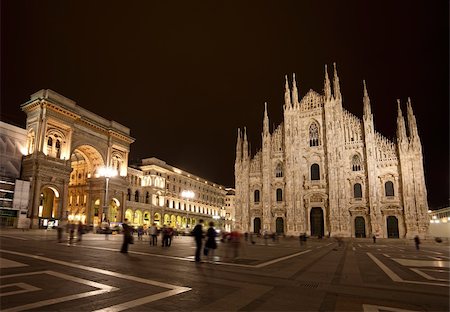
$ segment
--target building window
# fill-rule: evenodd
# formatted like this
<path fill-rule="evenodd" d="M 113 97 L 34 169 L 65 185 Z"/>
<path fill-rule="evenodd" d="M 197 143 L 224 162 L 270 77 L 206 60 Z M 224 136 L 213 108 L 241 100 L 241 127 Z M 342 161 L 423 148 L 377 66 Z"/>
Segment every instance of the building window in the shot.
<path fill-rule="evenodd" d="M 319 140 L 319 127 L 316 122 L 314 122 L 310 125 L 309 130 L 309 142 L 310 146 L 318 146 L 320 145 Z"/>
<path fill-rule="evenodd" d="M 131 201 L 131 189 L 128 189 L 127 196 L 127 200 L 130 201 Z"/>
<path fill-rule="evenodd" d="M 393 182 L 389 181 L 388 180 L 385 184 L 385 196 L 394 196 L 394 187 Z"/>
<path fill-rule="evenodd" d="M 254 201 L 255 203 L 259 203 L 260 201 L 260 192 L 259 190 L 255 190 L 254 193 Z"/>
<path fill-rule="evenodd" d="M 146 192 L 146 203 L 149 204 L 149 192 Z"/>
<path fill-rule="evenodd" d="M 283 194 L 282 189 L 278 188 L 276 191 L 276 201 L 279 202 L 283 201 Z"/>
<path fill-rule="evenodd" d="M 311 180 L 320 180 L 320 168 L 318 164 L 312 164 L 311 167 Z"/>
<path fill-rule="evenodd" d="M 139 202 L 139 191 L 136 190 L 135 193 L 135 201 L 138 202 Z"/>
<path fill-rule="evenodd" d="M 283 170 L 282 165 L 283 164 L 279 163 L 276 168 L 276 169 L 275 173 L 276 177 L 283 177 Z"/>
<path fill-rule="evenodd" d="M 360 183 L 355 183 L 353 187 L 354 194 L 354 198 L 357 199 L 361 199 L 362 197 L 362 187 Z"/>
<path fill-rule="evenodd" d="M 361 169 L 361 160 L 359 156 L 360 155 L 354 155 L 352 158 L 352 171 L 360 171 Z"/>

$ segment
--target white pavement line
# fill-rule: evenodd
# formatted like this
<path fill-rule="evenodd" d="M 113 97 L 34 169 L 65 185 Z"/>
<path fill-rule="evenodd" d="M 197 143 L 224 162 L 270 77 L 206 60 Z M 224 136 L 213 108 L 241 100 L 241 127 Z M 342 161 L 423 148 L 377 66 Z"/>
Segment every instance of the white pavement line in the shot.
<path fill-rule="evenodd" d="M 367 255 L 383 270 L 393 281 L 398 282 L 403 282 L 403 279 L 402 279 L 385 265 L 379 260 L 370 253 L 367 252 Z"/>
<path fill-rule="evenodd" d="M 48 271 L 42 271 L 25 273 L 2 276 L 0 278 L 5 278 L 23 276 L 42 274 L 46 274 L 55 276 L 64 279 L 79 283 L 84 284 L 91 287 L 99 288 L 98 290 L 56 298 L 45 300 L 40 301 L 11 308 L 2 310 L 4 312 L 8 312 L 28 310 L 54 304 L 97 295 L 105 293 L 120 290 L 118 288 L 103 284 L 75 277 L 61 273 L 56 272 L 46 270 Z"/>
<path fill-rule="evenodd" d="M 29 292 L 40 290 L 42 289 L 28 284 L 19 282 L 20 283 L 16 283 L 4 284 L 0 285 L 0 289 L 10 287 L 21 288 L 22 290 L 11 291 L 7 292 L 0 292 L 0 297 L 14 295 Z"/>
<path fill-rule="evenodd" d="M 435 267 L 446 268 L 450 268 L 450 262 L 448 261 L 439 261 L 419 260 L 403 259 L 393 258 L 393 260 L 404 266 L 421 267 Z"/>
<path fill-rule="evenodd" d="M 353 251 L 355 251 L 357 249 L 354 247 L 352 247 Z"/>
<path fill-rule="evenodd" d="M 309 248 L 308 250 L 307 250 L 290 255 L 283 257 L 279 258 L 263 263 L 253 266 L 259 268 L 269 265 L 270 265 L 274 263 L 286 260 L 290 258 L 291 258 L 307 253 L 311 251 Z"/>
<path fill-rule="evenodd" d="M 257 265 L 252 265 L 235 263 L 223 262 L 214 262 L 211 264 L 221 265 L 241 267 L 254 268 L 258 268 L 262 267 L 281 261 L 303 254 L 312 251 L 308 249 L 304 251 L 283 257 L 268 261 L 268 262 L 261 263 Z M 192 257 L 180 257 L 165 255 L 155 254 L 143 252 L 133 251 L 128 251 L 128 253 L 142 255 L 147 256 L 151 256 L 186 261 L 193 262 L 196 260 Z M 117 249 L 103 247 L 89 246 L 74 246 L 77 247 L 104 250 L 108 251 L 119 252 L 119 250 Z"/>
<path fill-rule="evenodd" d="M 415 310 L 409 310 L 397 308 L 392 307 L 380 306 L 373 305 L 363 304 L 363 311 L 366 312 L 379 312 L 383 311 L 396 312 L 419 312 Z"/>
<path fill-rule="evenodd" d="M 435 254 L 442 255 L 442 253 L 440 252 L 431 251 L 427 250 L 422 250 L 425 252 L 434 253 Z"/>
<path fill-rule="evenodd" d="M 414 268 L 411 268 L 409 269 L 416 273 L 429 280 L 433 280 L 440 281 L 448 282 L 450 280 L 446 279 L 441 279 L 435 278 L 425 273 L 418 269 Z"/>
<path fill-rule="evenodd" d="M 362 248 L 362 245 L 360 244 L 357 245 L 361 248 Z"/>
<path fill-rule="evenodd" d="M 324 246 L 328 246 L 334 243 L 329 243 Z"/>
<path fill-rule="evenodd" d="M 134 300 L 133 300 L 116 305 L 112 306 L 106 308 L 93 311 L 94 312 L 112 312 L 121 311 L 145 304 L 162 299 L 182 293 L 186 291 L 186 290 L 181 289 L 183 287 L 179 287 L 180 289 L 174 289 L 160 293 L 141 298 Z"/>
<path fill-rule="evenodd" d="M 11 260 L 0 257 L 0 268 L 4 268 L 21 267 L 27 266 L 29 265 L 25 264 Z"/>
<path fill-rule="evenodd" d="M 436 260 L 441 261 L 442 259 L 437 257 L 429 256 L 425 256 L 434 260 Z"/>
<path fill-rule="evenodd" d="M 386 257 L 391 258 L 391 256 L 386 254 L 382 254 Z"/>
<path fill-rule="evenodd" d="M 192 288 L 187 287 L 183 287 L 165 283 L 138 277 L 106 270 L 67 262 L 65 261 L 58 260 L 45 257 L 26 254 L 18 252 L 1 249 L 0 248 L 0 252 L 3 252 L 17 255 L 36 259 L 54 263 L 75 268 L 93 272 L 124 279 L 138 282 L 150 285 L 174 290 L 178 290 L 182 292 L 190 291 Z"/>
<path fill-rule="evenodd" d="M 0 234 L 0 237 L 4 237 L 9 238 L 23 240 L 29 240 L 27 239 L 15 236 Z"/>

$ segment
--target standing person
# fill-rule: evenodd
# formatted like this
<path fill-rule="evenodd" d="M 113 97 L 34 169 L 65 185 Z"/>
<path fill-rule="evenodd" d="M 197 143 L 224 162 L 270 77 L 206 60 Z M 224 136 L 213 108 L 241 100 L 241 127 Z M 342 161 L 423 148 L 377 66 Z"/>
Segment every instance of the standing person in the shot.
<path fill-rule="evenodd" d="M 68 246 L 72 245 L 74 238 L 75 226 L 74 222 L 70 222 L 68 225 L 69 229 L 69 241 Z"/>
<path fill-rule="evenodd" d="M 169 241 L 168 235 L 169 235 L 167 226 L 165 225 L 163 225 L 163 227 L 161 231 L 162 241 L 162 247 L 168 247 L 168 239 Z"/>
<path fill-rule="evenodd" d="M 63 242 L 63 232 L 66 230 L 67 226 L 67 220 L 63 219 L 59 224 L 57 230 L 57 235 L 58 241 L 59 243 Z"/>
<path fill-rule="evenodd" d="M 128 224 L 128 219 L 125 218 L 123 224 L 122 222 L 123 232 L 123 243 L 120 252 L 123 253 L 128 253 L 128 245 L 134 243 L 132 242 L 133 238 L 132 235 L 131 228 Z"/>
<path fill-rule="evenodd" d="M 239 250 L 241 241 L 241 232 L 240 234 L 239 229 L 237 226 L 237 228 L 233 230 L 230 234 L 230 241 L 231 247 L 233 251 L 233 259 L 237 258 L 239 254 Z M 267 236 L 266 233 L 265 236 Z"/>
<path fill-rule="evenodd" d="M 377 235 L 373 234 L 373 243 L 376 243 L 376 236 Z"/>
<path fill-rule="evenodd" d="M 414 238 L 416 250 L 419 250 L 420 240 L 418 235 L 417 234 Z"/>
<path fill-rule="evenodd" d="M 108 219 L 107 221 L 106 217 L 101 224 L 101 228 L 103 232 L 105 235 L 105 240 L 108 240 L 109 238 L 110 224 Z"/>
<path fill-rule="evenodd" d="M 151 237 L 150 241 L 150 245 L 157 246 L 157 240 L 158 230 L 156 226 L 156 223 L 154 223 L 149 227 L 148 232 Z"/>
<path fill-rule="evenodd" d="M 192 236 L 193 234 L 196 244 L 195 262 L 200 262 L 201 260 L 200 255 L 202 247 L 202 240 L 204 236 L 203 231 L 203 219 L 200 219 L 198 224 L 196 225 L 192 231 Z"/>
<path fill-rule="evenodd" d="M 77 229 L 77 240 L 78 242 L 82 241 L 82 237 L 84 229 L 83 228 L 83 223 L 80 221 L 79 221 Z"/>
<path fill-rule="evenodd" d="M 205 256 L 213 260 L 210 261 L 212 262 L 214 261 L 214 251 L 217 247 L 216 239 L 217 235 L 217 233 L 215 229 L 214 228 L 214 222 L 210 221 L 212 222 L 209 222 L 209 227 L 206 233 L 206 239 L 205 248 L 206 252 Z"/>

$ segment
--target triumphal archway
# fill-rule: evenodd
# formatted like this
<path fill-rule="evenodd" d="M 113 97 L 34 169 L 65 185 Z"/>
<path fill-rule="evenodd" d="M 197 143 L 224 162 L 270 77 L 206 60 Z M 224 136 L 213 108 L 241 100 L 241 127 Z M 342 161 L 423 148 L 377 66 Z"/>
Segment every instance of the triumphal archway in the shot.
<path fill-rule="evenodd" d="M 79 106 L 73 101 L 49 89 L 39 91 L 31 95 L 30 100 L 20 106 L 27 115 L 26 127 L 27 133 L 27 152 L 23 160 L 21 178 L 31 182 L 30 197 L 28 213 L 32 228 L 46 226 L 48 222 L 57 222 L 62 220 L 81 221 L 89 225 L 97 225 L 104 218 L 118 222 L 123 220 L 123 204 L 126 200 L 127 184 L 126 180 L 128 159 L 130 144 L 134 141 L 128 128 L 114 121 L 110 121 Z M 108 180 L 109 191 L 106 192 L 107 179 L 99 174 L 99 169 L 103 167 L 113 168 L 119 176 Z"/>

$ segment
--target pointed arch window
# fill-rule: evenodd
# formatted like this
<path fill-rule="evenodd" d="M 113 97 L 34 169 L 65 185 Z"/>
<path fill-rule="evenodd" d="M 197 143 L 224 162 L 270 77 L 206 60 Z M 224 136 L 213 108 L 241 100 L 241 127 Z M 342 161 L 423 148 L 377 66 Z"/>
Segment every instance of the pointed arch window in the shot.
<path fill-rule="evenodd" d="M 320 145 L 319 136 L 319 127 L 317 123 L 316 122 L 312 122 L 309 128 L 309 144 L 311 147 Z"/>
<path fill-rule="evenodd" d="M 279 163 L 276 168 L 275 173 L 276 177 L 283 177 L 283 168 L 281 163 Z"/>
<path fill-rule="evenodd" d="M 359 155 L 357 154 L 355 154 L 352 158 L 352 171 L 361 171 L 362 166 L 361 165 L 361 159 Z"/>
<path fill-rule="evenodd" d="M 320 168 L 318 164 L 312 164 L 311 167 L 311 180 L 320 180 Z"/>
<path fill-rule="evenodd" d="M 390 196 L 394 196 L 394 186 L 392 181 L 389 181 L 385 182 L 385 196 L 390 197 Z"/>
<path fill-rule="evenodd" d="M 259 203 L 260 201 L 260 192 L 259 190 L 255 190 L 254 193 L 254 203 Z"/>
<path fill-rule="evenodd" d="M 283 201 L 283 192 L 281 188 L 277 188 L 279 189 L 276 189 L 276 201 L 279 202 Z"/>
<path fill-rule="evenodd" d="M 360 183 L 355 183 L 353 186 L 353 190 L 355 200 L 356 199 L 361 199 L 362 197 L 362 187 Z"/>
<path fill-rule="evenodd" d="M 56 157 L 59 158 L 60 158 L 61 154 L 61 144 L 60 140 L 57 139 L 55 144 L 56 152 Z"/>

